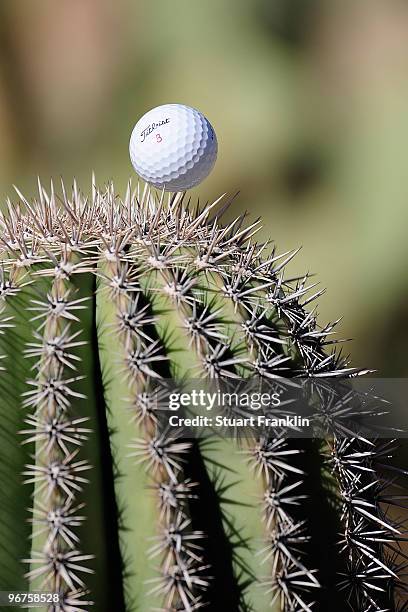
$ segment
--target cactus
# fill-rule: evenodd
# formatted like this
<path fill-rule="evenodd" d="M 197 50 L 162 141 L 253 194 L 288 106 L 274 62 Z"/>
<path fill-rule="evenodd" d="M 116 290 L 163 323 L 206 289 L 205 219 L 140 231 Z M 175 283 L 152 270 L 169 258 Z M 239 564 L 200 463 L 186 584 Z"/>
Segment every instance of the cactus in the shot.
<path fill-rule="evenodd" d="M 124 200 L 117 197 L 112 184 L 99 191 L 93 182 L 91 198 L 84 197 L 75 183 L 70 194 L 62 184 L 61 196 L 39 184 L 38 197 L 31 203 L 18 191 L 19 204 L 7 203 L 7 211 L 0 217 L 0 374 L 1 396 L 0 419 L 0 587 L 4 590 L 36 590 L 62 593 L 60 603 L 45 604 L 43 609 L 76 612 L 93 607 L 98 611 L 191 611 L 206 607 L 212 611 L 277 612 L 349 609 L 364 612 L 399 609 L 396 594 L 404 564 L 397 543 L 403 538 L 401 522 L 393 523 L 388 508 L 399 501 L 386 493 L 385 464 L 394 444 L 334 436 L 328 440 L 304 440 L 259 435 L 240 444 L 226 438 L 195 440 L 159 429 L 159 395 L 167 380 L 183 381 L 187 376 L 231 382 L 256 376 L 262 379 L 337 377 L 343 379 L 360 374 L 336 348 L 333 323 L 320 328 L 310 304 L 321 294 L 307 278 L 285 279 L 283 270 L 295 253 L 277 254 L 270 245 L 255 242 L 259 221 L 247 224 L 245 215 L 223 225 L 220 219 L 230 203 L 224 196 L 201 209 L 186 201 L 185 194 L 167 195 L 129 184 Z"/>

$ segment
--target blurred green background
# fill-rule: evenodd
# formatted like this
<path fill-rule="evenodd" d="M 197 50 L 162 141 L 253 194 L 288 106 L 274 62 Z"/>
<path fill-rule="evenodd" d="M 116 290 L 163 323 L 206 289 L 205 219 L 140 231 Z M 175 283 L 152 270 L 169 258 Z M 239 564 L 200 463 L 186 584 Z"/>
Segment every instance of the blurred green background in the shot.
<path fill-rule="evenodd" d="M 408 4 L 401 0 L 177 0 L 35 0 L 0 0 L 0 196 L 3 203 L 15 183 L 33 198 L 37 174 L 45 181 L 62 175 L 69 184 L 75 174 L 85 190 L 89 188 L 92 169 L 101 183 L 113 177 L 120 193 L 133 172 L 128 157 L 128 140 L 133 124 L 151 107 L 171 101 L 198 107 L 213 123 L 219 139 L 219 158 L 213 173 L 196 191 L 203 200 L 215 198 L 220 192 L 241 192 L 234 206 L 234 214 L 246 209 L 264 218 L 263 239 L 271 235 L 282 252 L 303 245 L 290 271 L 313 272 L 327 292 L 319 301 L 321 322 L 343 316 L 339 329 L 342 336 L 355 338 L 350 347 L 354 363 L 378 369 L 385 376 L 407 376 L 406 348 L 408 340 Z"/>

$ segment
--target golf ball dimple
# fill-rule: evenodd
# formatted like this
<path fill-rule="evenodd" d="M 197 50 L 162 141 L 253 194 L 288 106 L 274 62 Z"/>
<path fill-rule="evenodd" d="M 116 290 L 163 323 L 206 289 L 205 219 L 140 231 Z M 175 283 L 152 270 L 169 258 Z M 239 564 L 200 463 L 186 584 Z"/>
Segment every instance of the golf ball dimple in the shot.
<path fill-rule="evenodd" d="M 211 171 L 216 161 L 218 145 L 214 130 L 209 122 L 201 112 L 193 108 L 180 104 L 166 104 L 155 108 L 147 112 L 136 124 L 131 135 L 129 148 L 131 161 L 135 170 L 144 180 L 158 188 L 173 192 L 187 190 L 197 185 L 206 178 Z"/>

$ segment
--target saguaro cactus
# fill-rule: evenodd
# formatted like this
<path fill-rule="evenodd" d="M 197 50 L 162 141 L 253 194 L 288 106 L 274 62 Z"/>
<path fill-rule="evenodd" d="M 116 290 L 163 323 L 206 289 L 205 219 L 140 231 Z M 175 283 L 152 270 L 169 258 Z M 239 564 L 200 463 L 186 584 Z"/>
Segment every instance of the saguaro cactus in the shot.
<path fill-rule="evenodd" d="M 266 244 L 255 243 L 258 221 L 247 224 L 244 216 L 224 225 L 220 219 L 229 202 L 223 197 L 201 209 L 192 207 L 181 193 L 170 197 L 130 186 L 123 201 L 109 184 L 102 192 L 93 185 L 90 199 L 81 194 L 75 182 L 71 194 L 62 185 L 61 196 L 39 184 L 38 198 L 30 203 L 23 196 L 0 217 L 0 366 L 0 496 L 0 590 L 38 590 L 62 593 L 60 602 L 44 604 L 44 609 L 75 612 L 93 607 L 99 611 L 196 610 L 206 605 L 210 611 L 277 611 L 339 610 L 374 611 L 398 609 L 395 597 L 401 565 L 397 542 L 401 537 L 401 525 L 392 523 L 387 510 L 394 500 L 383 492 L 386 484 L 376 468 L 392 451 L 390 443 L 334 437 L 329 441 L 288 439 L 257 435 L 238 446 L 231 439 L 190 440 L 159 428 L 161 384 L 164 399 L 168 379 L 179 382 L 189 377 L 230 381 L 256 376 L 269 381 L 278 375 L 292 378 L 347 377 L 358 374 L 335 349 L 334 324 L 319 327 L 311 303 L 321 294 L 305 278 L 285 280 L 284 269 L 294 253 L 279 255 Z"/>

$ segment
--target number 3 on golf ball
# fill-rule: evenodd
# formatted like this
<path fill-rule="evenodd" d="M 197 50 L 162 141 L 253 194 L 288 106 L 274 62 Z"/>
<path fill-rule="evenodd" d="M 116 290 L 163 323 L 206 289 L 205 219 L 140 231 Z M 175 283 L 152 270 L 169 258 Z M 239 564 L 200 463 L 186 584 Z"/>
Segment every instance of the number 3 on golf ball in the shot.
<path fill-rule="evenodd" d="M 180 104 L 166 104 L 155 108 L 146 113 L 137 123 L 132 132 L 130 140 L 130 156 L 132 164 L 137 173 L 146 181 L 158 188 L 173 192 L 184 191 L 197 185 L 206 178 L 212 169 L 216 161 L 218 145 L 215 133 L 211 125 L 204 115 L 196 109 Z"/>

